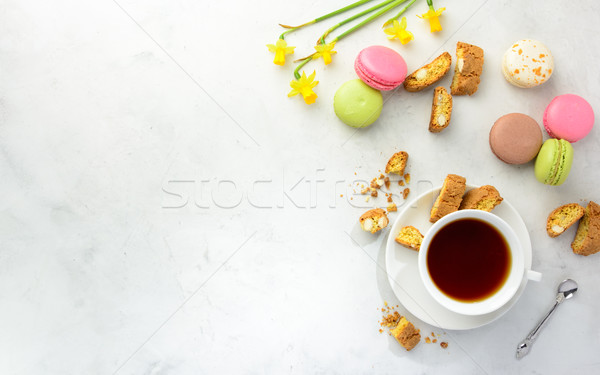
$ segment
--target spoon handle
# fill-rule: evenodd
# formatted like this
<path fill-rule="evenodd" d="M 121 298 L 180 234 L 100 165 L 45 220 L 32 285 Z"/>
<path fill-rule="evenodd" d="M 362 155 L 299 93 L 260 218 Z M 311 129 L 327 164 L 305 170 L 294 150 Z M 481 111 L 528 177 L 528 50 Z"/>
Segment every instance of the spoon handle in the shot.
<path fill-rule="evenodd" d="M 564 300 L 564 296 L 561 294 L 559 294 L 554 305 L 551 309 L 545 316 L 537 325 L 528 335 L 523 342 L 520 343 L 517 348 L 516 357 L 519 359 L 523 357 L 528 354 L 531 347 L 533 343 L 537 337 L 540 331 L 546 324 L 551 315 L 553 314 L 558 305 L 560 305 Z"/>

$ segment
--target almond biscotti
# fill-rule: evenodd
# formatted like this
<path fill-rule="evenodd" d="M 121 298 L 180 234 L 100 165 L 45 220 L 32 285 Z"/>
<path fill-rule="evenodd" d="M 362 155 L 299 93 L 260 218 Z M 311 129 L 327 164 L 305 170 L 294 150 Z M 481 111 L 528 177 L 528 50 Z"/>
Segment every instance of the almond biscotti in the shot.
<path fill-rule="evenodd" d="M 483 50 L 479 47 L 458 41 L 456 52 L 457 58 L 453 80 L 451 84 L 451 95 L 472 95 L 477 91 L 484 61 L 484 55 Z"/>
<path fill-rule="evenodd" d="M 375 233 L 388 226 L 389 220 L 384 210 L 380 208 L 376 208 L 368 211 L 363 214 L 359 219 L 360 224 L 362 229 L 368 232 Z"/>
<path fill-rule="evenodd" d="M 404 246 L 414 250 L 419 251 L 422 242 L 424 237 L 416 227 L 410 226 L 404 226 L 399 232 L 395 239 L 396 242 Z"/>
<path fill-rule="evenodd" d="M 404 317 L 401 317 L 396 327 L 390 332 L 399 343 L 408 351 L 412 350 L 420 341 L 421 337 L 420 330 L 415 328 L 413 324 Z"/>
<path fill-rule="evenodd" d="M 432 85 L 439 80 L 449 71 L 452 60 L 451 56 L 448 52 L 444 52 L 430 63 L 418 69 L 406 77 L 406 78 L 403 84 L 405 89 L 410 92 L 415 92 L 420 91 Z"/>
<path fill-rule="evenodd" d="M 580 221 L 575 238 L 571 245 L 573 252 L 577 254 L 586 256 L 597 253 L 600 249 L 600 206 L 591 200 L 585 209 L 584 217 Z"/>
<path fill-rule="evenodd" d="M 453 174 L 449 174 L 445 179 L 439 195 L 435 201 L 430 213 L 430 222 L 434 223 L 442 217 L 459 209 L 462 199 L 466 189 L 466 179 L 461 176 Z"/>
<path fill-rule="evenodd" d="M 408 153 L 404 152 L 405 151 L 401 151 L 394 154 L 389 160 L 387 164 L 385 169 L 385 173 L 394 173 L 402 176 L 404 173 L 408 158 Z"/>
<path fill-rule="evenodd" d="M 548 216 L 546 228 L 547 232 L 550 237 L 556 237 L 563 233 L 567 229 L 574 224 L 584 215 L 585 211 L 584 207 L 576 203 L 570 203 L 561 206 L 552 211 Z"/>
<path fill-rule="evenodd" d="M 490 185 L 485 185 L 478 188 L 472 189 L 465 194 L 460 205 L 459 209 L 475 209 L 490 212 L 503 201 L 503 200 L 496 188 Z"/>
<path fill-rule="evenodd" d="M 435 133 L 440 132 L 448 126 L 450 122 L 452 110 L 452 97 L 443 86 L 439 86 L 434 90 L 431 116 L 429 126 L 429 131 Z"/>

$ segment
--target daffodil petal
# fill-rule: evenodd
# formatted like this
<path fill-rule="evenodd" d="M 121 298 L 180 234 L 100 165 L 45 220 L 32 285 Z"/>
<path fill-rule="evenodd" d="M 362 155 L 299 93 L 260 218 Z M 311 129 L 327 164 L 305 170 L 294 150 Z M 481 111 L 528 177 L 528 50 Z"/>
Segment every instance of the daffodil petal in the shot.
<path fill-rule="evenodd" d="M 401 22 L 398 23 L 398 27 L 402 29 L 406 29 L 407 25 L 407 21 L 406 17 L 403 17 L 401 21 Z M 397 20 L 396 22 L 395 20 L 394 24 L 396 25 Z"/>

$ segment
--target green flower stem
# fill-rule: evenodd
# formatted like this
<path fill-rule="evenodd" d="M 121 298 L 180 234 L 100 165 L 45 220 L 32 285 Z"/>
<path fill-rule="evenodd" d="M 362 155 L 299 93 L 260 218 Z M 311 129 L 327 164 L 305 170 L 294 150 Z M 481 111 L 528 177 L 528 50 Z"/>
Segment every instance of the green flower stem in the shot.
<path fill-rule="evenodd" d="M 393 23 L 393 21 L 398 19 L 416 0 L 412 0 L 407 4 L 400 10 L 398 14 L 386 21 L 383 26 L 384 28 L 392 23 Z"/>
<path fill-rule="evenodd" d="M 311 22 L 312 23 L 307 23 L 296 27 L 290 28 L 284 32 L 279 36 L 279 40 L 280 39 L 284 40 L 285 39 L 285 35 L 294 31 L 295 31 L 304 26 L 313 23 Z"/>
<path fill-rule="evenodd" d="M 330 18 L 334 16 L 342 13 L 348 10 L 352 9 L 368 2 L 372 0 L 360 0 L 358 1 L 338 10 L 335 11 L 315 19 L 315 22 L 317 22 Z"/>
<path fill-rule="evenodd" d="M 332 42 L 336 42 L 349 35 L 363 26 L 368 23 L 369 23 L 383 14 L 394 8 L 406 0 L 395 0 L 387 5 L 365 20 L 339 35 Z"/>
<path fill-rule="evenodd" d="M 317 44 L 325 44 L 325 39 L 331 32 L 344 25 L 352 21 L 372 12 L 378 9 L 395 1 L 396 0 L 386 0 L 382 2 L 347 19 L 342 21 L 339 23 L 331 27 L 318 39 Z"/>
<path fill-rule="evenodd" d="M 301 77 L 301 76 L 299 72 L 300 69 L 310 61 L 312 60 L 312 55 L 311 55 L 307 57 L 296 67 L 296 68 L 294 71 L 294 76 L 298 81 Z"/>
<path fill-rule="evenodd" d="M 433 11 L 435 11 L 433 4 L 433 0 L 426 0 L 427 3 L 430 10 L 431 9 Z"/>
<path fill-rule="evenodd" d="M 290 29 L 280 35 L 279 39 L 284 39 L 285 34 L 292 32 L 302 27 L 322 21 L 332 17 L 364 4 L 373 0 L 360 0 L 347 6 L 334 11 L 298 26 L 289 26 L 280 24 L 280 26 Z"/>

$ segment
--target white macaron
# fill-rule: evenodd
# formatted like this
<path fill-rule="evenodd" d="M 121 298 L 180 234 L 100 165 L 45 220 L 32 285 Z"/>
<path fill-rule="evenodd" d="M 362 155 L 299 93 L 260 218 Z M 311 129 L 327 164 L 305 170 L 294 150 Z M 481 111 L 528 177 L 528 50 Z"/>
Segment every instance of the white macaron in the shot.
<path fill-rule="evenodd" d="M 529 39 L 524 39 L 514 43 L 504 54 L 502 67 L 504 76 L 508 82 L 518 87 L 529 88 L 541 85 L 549 79 L 553 72 L 554 68 L 554 64 L 552 55 L 549 49 L 542 43 L 538 41 Z"/>

